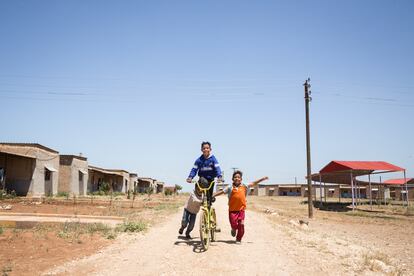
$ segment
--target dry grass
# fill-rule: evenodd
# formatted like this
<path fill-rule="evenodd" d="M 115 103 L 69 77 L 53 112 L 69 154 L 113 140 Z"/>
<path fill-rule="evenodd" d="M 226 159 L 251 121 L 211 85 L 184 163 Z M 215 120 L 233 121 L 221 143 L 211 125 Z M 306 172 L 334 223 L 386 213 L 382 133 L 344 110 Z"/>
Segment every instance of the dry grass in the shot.
<path fill-rule="evenodd" d="M 172 213 L 177 211 L 178 207 L 182 206 L 187 198 L 186 196 L 164 196 L 154 195 L 150 197 L 137 197 L 132 208 L 132 201 L 121 198 L 114 199 L 109 203 L 107 199 L 94 197 L 93 201 L 77 199 L 75 203 L 73 199 L 59 198 L 61 199 L 49 198 L 40 204 L 35 204 L 26 199 L 13 199 L 13 212 L 36 213 L 70 214 L 117 216 L 126 218 L 126 222 L 118 227 L 112 228 L 100 223 L 92 224 L 70 223 L 49 225 L 45 224 L 39 224 L 31 229 L 14 229 L 2 228 L 0 235 L 0 275 L 29 275 L 34 266 L 40 271 L 47 269 L 53 264 L 57 264 L 93 253 L 112 242 L 122 232 L 135 233 L 144 231 L 153 225 L 161 222 Z"/>
<path fill-rule="evenodd" d="M 400 269 L 394 266 L 393 262 L 389 256 L 379 251 L 376 251 L 372 252 L 363 254 L 362 259 L 362 263 L 360 269 L 361 272 L 367 269 L 371 271 L 380 273 L 384 273 L 387 275 L 402 275 L 403 271 Z"/>
<path fill-rule="evenodd" d="M 403 212 L 414 212 L 414 207 L 394 206 L 383 206 L 382 210 L 366 211 L 359 210 L 353 211 L 344 205 L 339 208 L 326 208 L 327 204 L 324 209 L 314 208 L 314 219 L 307 219 L 308 207 L 303 198 L 295 197 L 261 197 L 253 196 L 248 198 L 247 208 L 264 214 L 267 219 L 277 228 L 284 232 L 296 243 L 300 246 L 323 253 L 327 256 L 331 255 L 340 256 L 344 264 L 360 274 L 364 271 L 371 271 L 375 273 L 391 275 L 412 274 L 414 270 L 414 265 L 412 261 L 412 249 L 414 245 L 412 239 L 408 239 L 403 243 L 400 237 L 409 237 L 414 235 L 414 217 L 404 215 Z M 309 222 L 309 230 L 303 231 L 297 227 L 293 227 L 288 223 L 292 220 L 296 222 L 302 219 Z"/>

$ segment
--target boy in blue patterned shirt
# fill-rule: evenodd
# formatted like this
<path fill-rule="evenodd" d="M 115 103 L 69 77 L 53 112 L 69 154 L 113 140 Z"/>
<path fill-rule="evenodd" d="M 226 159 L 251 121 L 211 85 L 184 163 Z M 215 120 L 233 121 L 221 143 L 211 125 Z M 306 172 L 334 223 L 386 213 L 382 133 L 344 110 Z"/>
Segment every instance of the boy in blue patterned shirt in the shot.
<path fill-rule="evenodd" d="M 201 146 L 201 150 L 203 154 L 196 160 L 192 169 L 191 170 L 187 180 L 188 183 L 191 183 L 193 178 L 197 175 L 197 171 L 200 178 L 199 182 L 202 187 L 208 187 L 213 180 L 217 177 L 219 182 L 223 181 L 222 180 L 222 172 L 218 162 L 214 155 L 211 154 L 211 146 L 210 142 L 202 142 Z M 214 183 L 207 193 L 207 201 L 210 207 L 211 205 L 214 188 Z"/>

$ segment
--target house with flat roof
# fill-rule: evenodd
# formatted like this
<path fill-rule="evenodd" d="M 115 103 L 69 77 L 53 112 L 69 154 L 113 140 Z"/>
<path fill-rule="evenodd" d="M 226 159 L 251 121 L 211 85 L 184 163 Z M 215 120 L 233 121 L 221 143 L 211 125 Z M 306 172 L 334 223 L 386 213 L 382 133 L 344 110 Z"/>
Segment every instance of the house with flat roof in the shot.
<path fill-rule="evenodd" d="M 136 173 L 130 173 L 129 176 L 130 176 L 130 180 L 129 191 L 133 192 L 137 192 L 138 186 L 138 174 Z"/>
<path fill-rule="evenodd" d="M 65 192 L 69 194 L 76 195 L 86 195 L 88 179 L 88 165 L 87 158 L 81 156 L 71 155 L 60 155 L 59 177 L 58 188 L 58 192 Z"/>
<path fill-rule="evenodd" d="M 156 193 L 157 191 L 157 180 L 149 177 L 138 177 L 138 192 L 141 193 L 146 193 L 149 188 L 151 188 L 153 189 L 153 193 Z"/>
<path fill-rule="evenodd" d="M 158 181 L 157 180 L 156 187 L 156 191 L 155 189 L 154 193 L 162 193 L 164 191 L 165 183 L 166 182 Z"/>
<path fill-rule="evenodd" d="M 3 173 L 3 186 L 8 192 L 15 191 L 18 196 L 36 196 L 53 195 L 57 193 L 58 189 L 59 152 L 52 149 L 36 143 L 0 143 L 0 168 Z"/>
<path fill-rule="evenodd" d="M 130 187 L 130 175 L 128 171 L 117 169 L 106 169 L 88 165 L 88 173 L 89 173 L 87 189 L 88 192 L 93 192 L 97 191 L 104 185 L 109 185 L 109 190 L 112 190 L 114 192 L 121 192 L 126 193 Z"/>

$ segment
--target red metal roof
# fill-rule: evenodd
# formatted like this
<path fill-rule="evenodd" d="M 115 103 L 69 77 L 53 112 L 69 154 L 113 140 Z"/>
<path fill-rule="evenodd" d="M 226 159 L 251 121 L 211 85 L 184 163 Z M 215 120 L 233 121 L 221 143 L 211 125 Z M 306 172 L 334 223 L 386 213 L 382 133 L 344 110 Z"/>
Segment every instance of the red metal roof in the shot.
<path fill-rule="evenodd" d="M 320 170 L 320 174 L 328 173 L 332 173 L 346 171 L 366 171 L 370 172 L 377 171 L 403 171 L 404 169 L 400 167 L 391 164 L 383 161 L 331 161 L 330 163 Z"/>
<path fill-rule="evenodd" d="M 406 182 L 405 182 L 406 180 L 409 185 L 410 184 L 414 183 L 414 178 L 409 178 L 403 179 L 405 178 L 402 178 L 398 179 L 390 179 L 383 182 L 383 184 L 392 185 L 404 185 Z"/>

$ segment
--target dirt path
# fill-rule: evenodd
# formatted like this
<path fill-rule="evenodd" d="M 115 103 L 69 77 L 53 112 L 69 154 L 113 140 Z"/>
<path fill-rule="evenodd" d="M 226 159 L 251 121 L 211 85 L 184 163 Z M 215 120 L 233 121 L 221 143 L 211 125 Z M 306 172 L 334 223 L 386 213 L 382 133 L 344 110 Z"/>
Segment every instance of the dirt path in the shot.
<path fill-rule="evenodd" d="M 204 275 L 212 273 L 222 275 L 297 275 L 305 273 L 309 275 L 320 275 L 324 272 L 333 275 L 371 274 L 371 270 L 361 272 L 358 267 L 359 258 L 363 249 L 342 240 L 329 237 L 322 237 L 326 241 L 319 246 L 321 237 L 310 229 L 302 229 L 296 225 L 278 225 L 270 222 L 266 219 L 266 215 L 251 211 L 246 212 L 246 232 L 242 244 L 235 244 L 234 239 L 230 234 L 230 228 L 227 216 L 227 200 L 224 196 L 217 199 L 215 206 L 217 210 L 219 224 L 222 230 L 217 237 L 218 241 L 212 244 L 207 252 L 201 252 L 198 231 L 198 219 L 192 234 L 194 239 L 189 241 L 181 238 L 177 233 L 181 216 L 181 210 L 165 222 L 151 229 L 148 233 L 141 235 L 127 235 L 120 237 L 118 241 L 101 252 L 89 257 L 71 262 L 47 272 L 46 275 L 82 275 L 86 274 L 93 275 Z"/>

